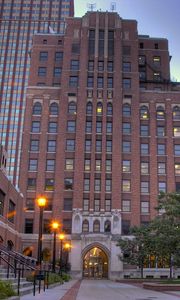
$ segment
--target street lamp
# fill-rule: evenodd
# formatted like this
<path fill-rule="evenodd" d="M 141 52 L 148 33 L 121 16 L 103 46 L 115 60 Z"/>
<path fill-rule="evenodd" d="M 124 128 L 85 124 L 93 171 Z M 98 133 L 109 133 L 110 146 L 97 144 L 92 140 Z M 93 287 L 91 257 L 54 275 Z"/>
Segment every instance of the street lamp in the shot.
<path fill-rule="evenodd" d="M 37 199 L 37 203 L 40 210 L 39 217 L 39 225 L 38 242 L 38 253 L 37 260 L 38 264 L 40 267 L 41 270 L 42 253 L 42 229 L 43 217 L 43 213 L 44 207 L 45 207 L 47 203 L 47 199 L 45 197 L 41 197 Z"/>
<path fill-rule="evenodd" d="M 52 224 L 53 234 L 54 232 L 53 245 L 53 259 L 52 268 L 53 272 L 55 272 L 55 268 L 56 254 L 56 239 L 57 229 L 59 228 L 60 224 L 57 222 L 53 222 Z"/>
<path fill-rule="evenodd" d="M 63 245 L 63 241 L 65 237 L 65 236 L 62 232 L 59 236 L 60 242 L 60 273 L 62 276 L 62 255 Z"/>
<path fill-rule="evenodd" d="M 69 252 L 71 248 L 71 247 L 70 243 L 67 242 L 66 244 L 65 242 L 64 249 L 66 253 L 66 257 L 65 264 L 66 272 L 67 270 L 68 260 L 69 256 Z"/>

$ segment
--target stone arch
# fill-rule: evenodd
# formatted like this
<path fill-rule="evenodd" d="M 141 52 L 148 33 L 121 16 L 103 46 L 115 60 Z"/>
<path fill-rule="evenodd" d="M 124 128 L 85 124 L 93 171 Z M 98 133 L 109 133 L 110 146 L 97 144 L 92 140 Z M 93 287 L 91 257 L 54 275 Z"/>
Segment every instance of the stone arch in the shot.
<path fill-rule="evenodd" d="M 30 257 L 32 257 L 32 252 L 33 248 L 31 247 L 26 247 L 23 251 L 23 255 Z"/>

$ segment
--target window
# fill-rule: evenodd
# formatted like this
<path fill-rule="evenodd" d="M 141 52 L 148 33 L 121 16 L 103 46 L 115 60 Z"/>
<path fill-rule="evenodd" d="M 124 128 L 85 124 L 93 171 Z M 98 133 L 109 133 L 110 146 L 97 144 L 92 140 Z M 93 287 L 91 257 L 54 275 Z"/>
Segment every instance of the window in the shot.
<path fill-rule="evenodd" d="M 177 106 L 176 105 L 173 109 L 173 120 L 180 120 L 180 108 Z"/>
<path fill-rule="evenodd" d="M 174 155 L 176 156 L 180 156 L 180 144 L 175 144 L 174 147 Z"/>
<path fill-rule="evenodd" d="M 145 194 L 149 193 L 149 182 L 145 181 L 142 181 L 141 184 L 141 193 L 144 194 Z"/>
<path fill-rule="evenodd" d="M 111 172 L 112 170 L 112 160 L 108 159 L 106 159 L 106 172 Z"/>
<path fill-rule="evenodd" d="M 113 77 L 108 77 L 107 80 L 107 88 L 113 88 Z"/>
<path fill-rule="evenodd" d="M 123 104 L 123 109 L 122 113 L 123 111 L 123 116 L 127 117 L 131 116 L 131 106 L 128 104 Z"/>
<path fill-rule="evenodd" d="M 147 106 L 141 106 L 140 109 L 140 119 L 145 120 L 149 119 L 149 110 Z"/>
<path fill-rule="evenodd" d="M 153 75 L 154 81 L 161 81 L 161 73 L 159 72 L 154 72 Z"/>
<path fill-rule="evenodd" d="M 29 162 L 29 171 L 37 171 L 38 164 L 38 160 L 36 159 L 30 159 Z"/>
<path fill-rule="evenodd" d="M 84 199 L 83 202 L 83 209 L 84 211 L 88 211 L 89 209 L 89 199 Z"/>
<path fill-rule="evenodd" d="M 104 80 L 103 77 L 98 77 L 97 80 L 97 88 L 103 88 L 104 84 Z"/>
<path fill-rule="evenodd" d="M 32 122 L 31 131 L 33 133 L 39 133 L 40 131 L 40 122 L 38 121 L 34 121 Z"/>
<path fill-rule="evenodd" d="M 174 127 L 173 129 L 174 137 L 180 137 L 180 127 Z"/>
<path fill-rule="evenodd" d="M 159 66 L 161 65 L 161 57 L 159 56 L 155 56 L 154 55 L 153 60 L 154 65 Z"/>
<path fill-rule="evenodd" d="M 123 72 L 131 72 L 131 63 L 129 62 L 123 62 L 123 67 L 122 65 L 123 69 Z"/>
<path fill-rule="evenodd" d="M 51 133 L 57 133 L 57 122 L 49 122 L 48 127 L 48 132 Z"/>
<path fill-rule="evenodd" d="M 54 189 L 54 179 L 50 178 L 51 179 L 47 178 L 45 180 L 45 190 L 48 191 L 53 191 Z"/>
<path fill-rule="evenodd" d="M 31 140 L 30 143 L 30 151 L 34 152 L 38 152 L 39 150 L 39 140 Z"/>
<path fill-rule="evenodd" d="M 85 129 L 86 133 L 92 133 L 92 122 L 90 121 L 86 121 L 86 128 Z"/>
<path fill-rule="evenodd" d="M 141 162 L 141 173 L 142 175 L 146 175 L 149 174 L 149 162 Z"/>
<path fill-rule="evenodd" d="M 163 192 L 166 193 L 166 182 L 159 182 L 158 184 L 158 188 L 159 192 Z"/>
<path fill-rule="evenodd" d="M 112 190 L 112 180 L 110 179 L 106 179 L 105 184 L 105 191 L 107 192 L 111 192 Z"/>
<path fill-rule="evenodd" d="M 51 103 L 50 107 L 49 111 L 50 109 L 50 115 L 58 115 L 59 109 L 58 104 L 56 102 L 52 102 L 54 103 Z"/>
<path fill-rule="evenodd" d="M 129 78 L 123 78 L 123 88 L 126 89 L 130 89 L 131 87 L 131 79 Z"/>
<path fill-rule="evenodd" d="M 104 61 L 98 61 L 98 71 L 103 72 L 104 70 Z"/>
<path fill-rule="evenodd" d="M 92 76 L 88 76 L 87 81 L 87 87 L 92 88 L 93 88 L 94 84 L 94 77 Z"/>
<path fill-rule="evenodd" d="M 89 232 L 89 222 L 86 220 L 84 220 L 82 226 L 82 232 L 85 233 Z"/>
<path fill-rule="evenodd" d="M 90 191 L 90 179 L 89 178 L 85 178 L 84 181 L 84 191 Z"/>
<path fill-rule="evenodd" d="M 144 56 L 139 56 L 139 64 L 140 66 L 144 66 L 146 62 L 146 57 Z"/>
<path fill-rule="evenodd" d="M 123 141 L 122 144 L 122 149 L 123 153 L 131 153 L 131 142 L 129 141 Z"/>
<path fill-rule="evenodd" d="M 131 161 L 129 160 L 123 160 L 122 163 L 122 172 L 126 172 L 124 173 L 129 172 L 131 171 Z"/>
<path fill-rule="evenodd" d="M 149 153 L 149 144 L 145 143 L 141 143 L 141 155 L 148 155 Z"/>
<path fill-rule="evenodd" d="M 91 160 L 89 159 L 85 159 L 84 164 L 84 170 L 86 171 L 90 171 L 91 169 Z"/>
<path fill-rule="evenodd" d="M 63 59 L 63 52 L 55 52 L 55 61 L 58 62 L 62 61 Z"/>
<path fill-rule="evenodd" d="M 107 68 L 108 73 L 109 72 L 113 72 L 114 68 L 113 61 L 108 61 Z"/>
<path fill-rule="evenodd" d="M 131 190 L 131 184 L 130 180 L 122 180 L 122 192 L 130 192 Z"/>
<path fill-rule="evenodd" d="M 108 103 L 107 106 L 107 116 L 112 116 L 113 112 L 113 108 L 111 103 Z"/>
<path fill-rule="evenodd" d="M 94 191 L 98 192 L 101 191 L 101 179 L 98 178 L 97 180 L 95 177 L 94 186 Z"/>
<path fill-rule="evenodd" d="M 64 201 L 64 208 L 63 206 L 64 211 L 72 211 L 72 199 L 70 198 L 65 198 Z"/>
<path fill-rule="evenodd" d="M 36 102 L 33 106 L 33 115 L 41 115 L 42 111 L 42 106 L 40 102 Z"/>
<path fill-rule="evenodd" d="M 47 159 L 46 162 L 46 171 L 54 171 L 55 169 L 55 160 L 53 159 Z"/>
<path fill-rule="evenodd" d="M 102 133 L 102 122 L 97 121 L 96 124 L 96 133 Z"/>
<path fill-rule="evenodd" d="M 97 159 L 96 158 L 95 165 L 95 170 L 97 171 L 101 171 L 101 160 Z"/>
<path fill-rule="evenodd" d="M 122 200 L 122 211 L 125 212 L 130 212 L 131 210 L 131 201 L 129 200 Z"/>
<path fill-rule="evenodd" d="M 89 55 L 94 55 L 95 49 L 95 30 L 89 30 L 89 51 L 88 49 Z"/>
<path fill-rule="evenodd" d="M 148 214 L 149 212 L 149 202 L 145 201 L 141 201 L 141 213 L 144 214 Z"/>
<path fill-rule="evenodd" d="M 108 30 L 108 56 L 110 57 L 114 55 L 114 31 L 110 30 L 109 32 Z"/>
<path fill-rule="evenodd" d="M 62 72 L 62 68 L 60 67 L 54 67 L 54 77 L 58 77 L 59 78 L 60 77 Z"/>
<path fill-rule="evenodd" d="M 99 52 L 99 56 L 104 56 L 104 30 L 99 30 L 99 44 L 98 42 L 99 47 L 98 52 Z"/>
<path fill-rule="evenodd" d="M 131 124 L 129 123 L 125 123 L 121 124 L 123 125 L 123 134 L 131 134 Z"/>
<path fill-rule="evenodd" d="M 146 81 L 146 71 L 144 70 L 140 70 L 139 73 L 139 77 L 140 81 Z"/>
<path fill-rule="evenodd" d="M 130 221 L 128 220 L 122 220 L 122 235 L 126 235 L 130 234 Z"/>
<path fill-rule="evenodd" d="M 109 199 L 105 199 L 105 210 L 106 212 L 110 212 L 111 210 L 111 200 Z"/>
<path fill-rule="evenodd" d="M 112 152 L 112 141 L 111 140 L 107 140 L 106 143 L 106 152 Z"/>
<path fill-rule="evenodd" d="M 96 152 L 102 152 L 102 141 L 100 140 L 96 140 Z"/>
<path fill-rule="evenodd" d="M 30 190 L 35 190 L 36 188 L 36 178 L 28 178 L 27 185 L 27 189 Z"/>
<path fill-rule="evenodd" d="M 106 233 L 111 232 L 111 224 L 110 220 L 106 220 L 104 224 L 104 232 Z"/>
<path fill-rule="evenodd" d="M 73 43 L 72 46 L 72 54 L 79 54 L 80 52 L 80 44 L 76 42 L 77 43 Z"/>
<path fill-rule="evenodd" d="M 76 114 L 76 110 L 77 106 L 76 108 L 76 103 L 72 101 L 72 103 L 71 101 L 68 105 L 68 113 L 71 114 Z"/>
<path fill-rule="evenodd" d="M 74 151 L 75 149 L 75 140 L 73 139 L 70 139 L 66 140 L 66 150 L 69 151 Z"/>
<path fill-rule="evenodd" d="M 106 125 L 106 133 L 108 134 L 112 134 L 112 122 L 107 122 Z"/>
<path fill-rule="evenodd" d="M 140 135 L 143 136 L 149 136 L 149 126 L 147 125 L 140 125 Z"/>
<path fill-rule="evenodd" d="M 72 87 L 78 87 L 78 76 L 70 76 L 69 81 L 69 86 Z"/>
<path fill-rule="evenodd" d="M 24 233 L 28 234 L 32 234 L 33 232 L 33 219 L 25 219 L 25 226 Z"/>
<path fill-rule="evenodd" d="M 67 121 L 67 132 L 72 133 L 74 133 L 76 130 L 76 122 L 74 121 Z"/>
<path fill-rule="evenodd" d="M 180 163 L 175 163 L 175 175 L 180 175 Z"/>
<path fill-rule="evenodd" d="M 74 159 L 66 159 L 65 162 L 65 169 L 68 170 L 73 170 L 74 168 Z"/>
<path fill-rule="evenodd" d="M 64 189 L 67 190 L 73 190 L 73 178 L 65 178 L 64 181 Z"/>
<path fill-rule="evenodd" d="M 8 221 L 12 223 L 14 223 L 16 212 L 16 207 L 15 203 L 11 200 L 9 200 L 9 206 L 8 217 Z"/>
<path fill-rule="evenodd" d="M 94 70 L 94 61 L 88 61 L 88 71 L 93 72 Z"/>
<path fill-rule="evenodd" d="M 71 65 L 70 69 L 73 71 L 78 71 L 79 69 L 79 60 L 71 60 Z"/>
<path fill-rule="evenodd" d="M 158 144 L 157 147 L 157 151 L 158 155 L 165 155 L 166 153 L 166 145 L 164 144 Z"/>
<path fill-rule="evenodd" d="M 30 211 L 34 211 L 35 206 L 35 202 L 34 199 L 28 198 L 26 200 L 26 210 Z"/>
<path fill-rule="evenodd" d="M 156 118 L 159 120 L 164 120 L 165 118 L 165 114 L 164 107 L 160 106 L 158 106 L 156 110 Z"/>
<path fill-rule="evenodd" d="M 93 226 L 93 232 L 95 233 L 99 233 L 100 231 L 100 222 L 97 220 L 95 220 Z"/>
<path fill-rule="evenodd" d="M 85 140 L 85 152 L 91 152 L 91 140 Z"/>
<path fill-rule="evenodd" d="M 43 222 L 43 234 L 50 234 L 51 232 L 51 223 L 49 219 L 44 219 Z"/>
<path fill-rule="evenodd" d="M 56 140 L 48 140 L 47 143 L 47 152 L 56 152 Z"/>
<path fill-rule="evenodd" d="M 86 114 L 88 115 L 92 115 L 93 109 L 92 103 L 90 102 L 88 102 L 86 108 Z"/>
<path fill-rule="evenodd" d="M 63 219 L 63 232 L 66 234 L 71 234 L 72 224 L 72 220 L 70 219 Z"/>
<path fill-rule="evenodd" d="M 166 174 L 166 164 L 163 162 L 158 162 L 158 174 L 160 175 L 162 175 Z"/>
<path fill-rule="evenodd" d="M 103 107 L 101 102 L 98 102 L 97 105 L 96 110 L 96 114 L 101 116 L 103 111 Z"/>
<path fill-rule="evenodd" d="M 3 216 L 4 206 L 5 198 L 5 194 L 0 188 L 0 215 Z"/>
<path fill-rule="evenodd" d="M 157 136 L 160 137 L 164 137 L 165 135 L 165 127 L 163 126 L 157 126 Z"/>
<path fill-rule="evenodd" d="M 47 68 L 45 67 L 39 67 L 38 70 L 38 76 L 45 77 L 46 76 L 46 72 Z"/>
<path fill-rule="evenodd" d="M 48 59 L 48 52 L 40 52 L 39 56 L 39 60 L 42 61 L 47 61 Z"/>

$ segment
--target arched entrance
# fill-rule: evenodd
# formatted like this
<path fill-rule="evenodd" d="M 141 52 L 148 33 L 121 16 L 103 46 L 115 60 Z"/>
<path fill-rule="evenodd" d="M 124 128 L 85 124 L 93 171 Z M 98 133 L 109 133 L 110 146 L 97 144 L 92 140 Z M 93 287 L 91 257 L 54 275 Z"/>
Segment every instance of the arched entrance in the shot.
<path fill-rule="evenodd" d="M 106 253 L 99 247 L 94 247 L 89 250 L 88 250 L 84 256 L 83 261 L 83 277 L 90 278 L 99 279 L 104 278 L 108 278 L 108 257 Z"/>

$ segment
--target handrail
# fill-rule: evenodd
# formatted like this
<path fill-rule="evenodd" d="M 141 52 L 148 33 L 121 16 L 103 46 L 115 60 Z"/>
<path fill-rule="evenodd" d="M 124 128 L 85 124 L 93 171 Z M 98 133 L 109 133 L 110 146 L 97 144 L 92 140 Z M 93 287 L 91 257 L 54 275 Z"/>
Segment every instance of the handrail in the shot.
<path fill-rule="evenodd" d="M 6 255 L 11 258 L 17 260 L 15 261 L 21 264 L 26 265 L 26 267 L 30 268 L 32 270 L 36 270 L 36 268 L 31 266 L 32 265 L 30 265 L 25 261 L 24 261 L 21 259 L 13 255 L 11 254 L 13 253 L 0 249 L 0 252 Z M 2 259 L 2 256 L 1 257 Z"/>

